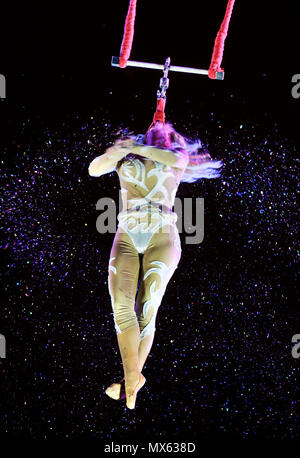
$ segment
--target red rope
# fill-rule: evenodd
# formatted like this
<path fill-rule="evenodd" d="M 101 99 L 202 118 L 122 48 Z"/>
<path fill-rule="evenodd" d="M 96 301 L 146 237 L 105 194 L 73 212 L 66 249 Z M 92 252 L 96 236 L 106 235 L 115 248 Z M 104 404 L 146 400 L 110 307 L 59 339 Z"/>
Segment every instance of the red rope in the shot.
<path fill-rule="evenodd" d="M 134 25 L 136 13 L 136 4 L 137 0 L 130 0 L 130 2 L 126 18 L 124 29 L 124 33 L 122 42 L 121 46 L 120 55 L 119 66 L 122 68 L 126 67 L 130 54 L 132 46 L 133 39 L 134 33 Z"/>
<path fill-rule="evenodd" d="M 150 126 L 147 131 L 148 134 L 148 132 L 153 126 L 158 121 L 165 123 L 165 114 L 164 109 L 165 111 L 166 98 L 158 98 L 157 100 L 157 104 L 156 111 L 154 115 L 153 120 Z"/>
<path fill-rule="evenodd" d="M 228 2 L 225 14 L 224 19 L 218 32 L 215 40 L 213 52 L 210 65 L 208 72 L 209 78 L 214 79 L 216 78 L 216 72 L 222 72 L 225 70 L 221 66 L 223 55 L 224 49 L 224 45 L 225 41 L 228 31 L 229 24 L 235 0 L 228 0 Z"/>
<path fill-rule="evenodd" d="M 153 123 L 155 123 L 158 121 L 162 122 L 163 124 L 165 121 L 165 116 L 164 109 L 165 111 L 166 98 L 160 98 L 158 99 L 157 100 L 157 104 L 156 111 L 153 118 Z"/>

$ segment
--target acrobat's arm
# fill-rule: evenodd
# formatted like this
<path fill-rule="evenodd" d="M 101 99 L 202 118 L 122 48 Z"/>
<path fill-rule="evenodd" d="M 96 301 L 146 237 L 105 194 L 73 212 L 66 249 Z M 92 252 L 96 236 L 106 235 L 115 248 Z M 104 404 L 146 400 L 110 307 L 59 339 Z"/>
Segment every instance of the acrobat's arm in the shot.
<path fill-rule="evenodd" d="M 132 152 L 135 154 L 146 157 L 153 160 L 164 164 L 169 166 L 181 169 L 185 169 L 189 161 L 189 157 L 187 153 L 186 154 L 181 152 L 176 152 L 166 149 L 157 148 L 152 146 L 146 145 L 148 146 L 137 145 L 132 148 Z"/>
<path fill-rule="evenodd" d="M 119 161 L 128 154 L 129 150 L 126 146 L 126 142 L 118 141 L 113 146 L 107 149 L 105 153 L 95 158 L 90 164 L 88 170 L 90 176 L 96 177 L 100 177 L 100 176 L 114 171 Z"/>

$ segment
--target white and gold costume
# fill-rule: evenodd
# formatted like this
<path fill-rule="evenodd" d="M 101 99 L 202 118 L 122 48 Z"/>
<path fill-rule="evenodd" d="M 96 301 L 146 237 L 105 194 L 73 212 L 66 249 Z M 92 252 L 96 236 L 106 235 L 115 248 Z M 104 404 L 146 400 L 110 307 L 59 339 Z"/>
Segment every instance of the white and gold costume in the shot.
<path fill-rule="evenodd" d="M 120 182 L 122 195 L 123 209 L 118 215 L 118 227 L 110 254 L 108 279 L 116 333 L 120 333 L 139 324 L 142 339 L 154 331 L 157 312 L 168 283 L 178 265 L 181 255 L 181 242 L 176 224 L 177 214 L 172 211 L 176 193 L 183 171 L 134 154 L 128 154 L 116 167 Z"/>

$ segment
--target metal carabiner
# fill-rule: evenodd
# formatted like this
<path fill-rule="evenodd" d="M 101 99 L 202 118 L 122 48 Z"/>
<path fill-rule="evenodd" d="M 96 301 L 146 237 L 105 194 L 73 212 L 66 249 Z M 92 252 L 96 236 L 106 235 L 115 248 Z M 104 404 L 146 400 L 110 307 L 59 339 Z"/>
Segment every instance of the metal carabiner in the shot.
<path fill-rule="evenodd" d="M 160 80 L 160 86 L 159 84 L 160 89 L 157 92 L 157 97 L 160 98 L 165 98 L 166 96 L 166 90 L 167 90 L 169 86 L 168 71 L 169 73 L 170 63 L 170 57 L 168 57 L 165 62 L 163 73 L 163 77 Z"/>

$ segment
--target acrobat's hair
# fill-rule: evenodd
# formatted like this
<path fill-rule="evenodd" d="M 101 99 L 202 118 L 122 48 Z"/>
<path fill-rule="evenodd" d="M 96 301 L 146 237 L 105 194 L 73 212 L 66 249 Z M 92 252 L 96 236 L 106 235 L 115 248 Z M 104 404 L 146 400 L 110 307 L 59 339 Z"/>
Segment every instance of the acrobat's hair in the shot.
<path fill-rule="evenodd" d="M 206 152 L 199 153 L 198 151 L 202 148 L 202 144 L 200 141 L 192 142 L 188 139 L 177 132 L 170 123 L 165 123 L 157 122 L 147 133 L 144 140 L 145 144 L 162 148 L 167 148 L 176 151 L 185 153 L 189 155 L 189 162 L 180 181 L 190 183 L 195 182 L 202 178 L 217 178 L 221 175 L 219 170 L 223 165 L 222 161 L 218 161 L 212 160 L 210 154 Z"/>

